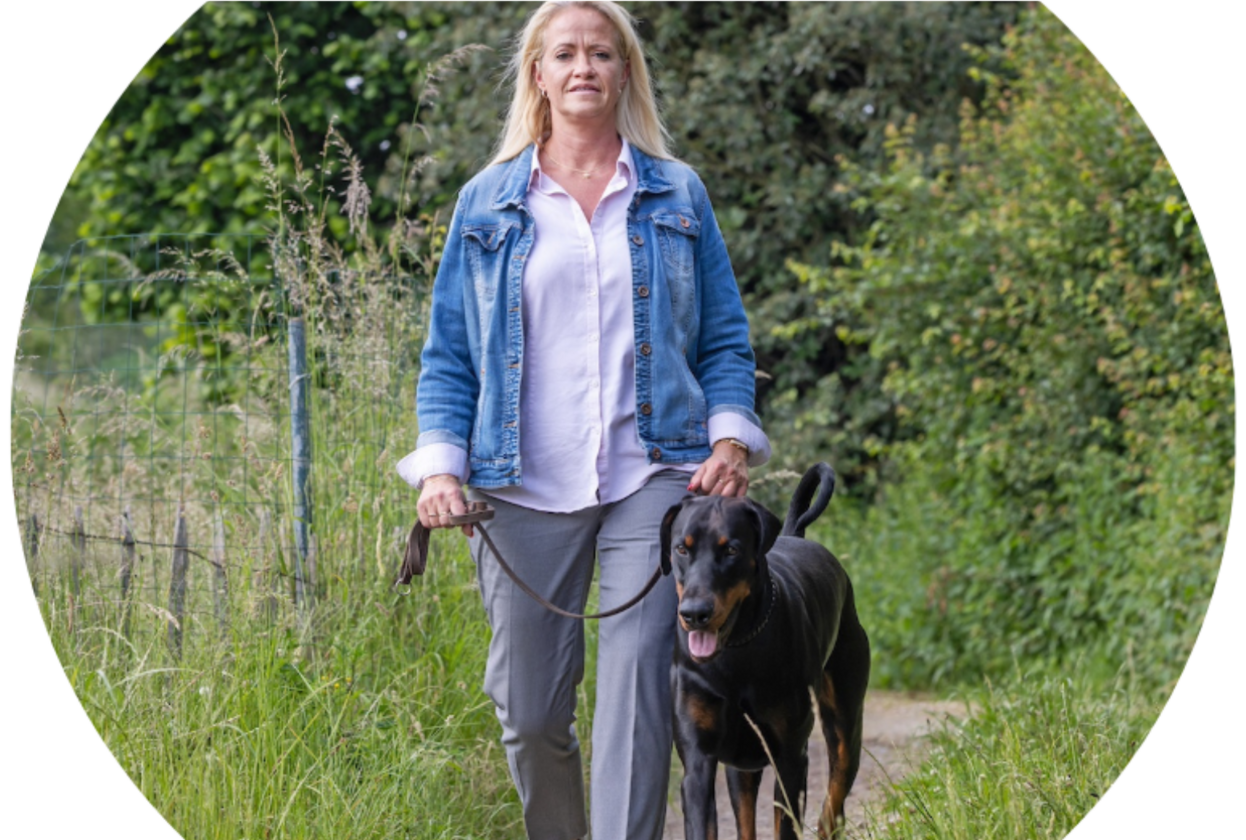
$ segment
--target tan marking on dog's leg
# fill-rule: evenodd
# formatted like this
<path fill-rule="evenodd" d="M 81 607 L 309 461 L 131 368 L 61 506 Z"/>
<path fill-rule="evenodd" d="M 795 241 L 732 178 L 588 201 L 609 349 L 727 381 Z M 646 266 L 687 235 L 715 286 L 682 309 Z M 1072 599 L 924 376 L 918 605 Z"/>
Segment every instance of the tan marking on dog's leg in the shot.
<path fill-rule="evenodd" d="M 833 730 L 836 742 L 834 752 L 828 755 L 830 765 L 827 794 L 820 817 L 818 828 L 818 835 L 821 840 L 829 840 L 835 836 L 837 828 L 842 826 L 844 818 L 844 804 L 848 791 L 847 777 L 849 762 L 847 734 L 840 724 L 841 715 L 837 703 L 837 699 L 834 685 L 829 676 L 824 673 L 818 691 L 818 700 L 821 705 L 830 709 L 833 715 Z"/>
<path fill-rule="evenodd" d="M 732 794 L 732 805 L 735 816 L 739 840 L 757 840 L 756 817 L 757 794 L 760 783 L 761 771 L 745 771 L 735 770 L 736 787 Z M 731 785 L 731 779 L 729 775 L 727 784 Z"/>
<path fill-rule="evenodd" d="M 845 732 L 838 725 L 835 729 L 838 740 L 828 786 L 827 798 L 824 803 L 818 826 L 818 835 L 821 840 L 830 840 L 835 837 L 837 829 L 843 826 L 844 818 L 844 804 L 848 791 L 847 781 L 848 751 Z"/>
<path fill-rule="evenodd" d="M 817 695 L 817 699 L 820 704 L 828 706 L 838 713 L 837 701 L 835 689 L 833 682 L 827 674 L 823 671 L 821 680 L 818 686 Z"/>

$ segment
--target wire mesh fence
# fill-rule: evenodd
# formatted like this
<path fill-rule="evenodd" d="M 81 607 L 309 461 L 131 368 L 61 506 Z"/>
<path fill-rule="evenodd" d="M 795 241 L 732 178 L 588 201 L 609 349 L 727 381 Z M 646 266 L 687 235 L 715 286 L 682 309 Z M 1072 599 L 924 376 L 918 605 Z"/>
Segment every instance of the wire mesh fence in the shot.
<path fill-rule="evenodd" d="M 73 606 L 106 605 L 127 626 L 134 599 L 178 627 L 196 618 L 226 625 L 231 612 L 286 603 L 305 588 L 309 598 L 335 580 L 359 580 L 387 573 L 391 545 L 401 536 L 404 488 L 391 466 L 414 443 L 414 373 L 426 294 L 412 279 L 337 272 L 316 279 L 277 276 L 267 236 L 151 234 L 80 242 L 30 286 L 16 360 L 12 450 L 16 504 L 34 588 Z M 311 446 L 305 498 L 293 482 L 299 421 Z M 305 349 L 296 363 L 290 353 L 292 328 L 305 334 Z M 305 387 L 300 407 L 291 397 Z M 302 526 L 308 539 L 294 539 Z"/>

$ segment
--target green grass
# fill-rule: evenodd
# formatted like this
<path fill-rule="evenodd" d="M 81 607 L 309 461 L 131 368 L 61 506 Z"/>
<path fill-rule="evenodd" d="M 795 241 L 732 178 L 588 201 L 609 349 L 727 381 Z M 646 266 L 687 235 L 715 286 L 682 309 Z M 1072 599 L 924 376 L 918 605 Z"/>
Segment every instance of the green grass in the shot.
<path fill-rule="evenodd" d="M 1134 693 L 1120 684 L 1104 687 L 1092 681 L 1043 675 L 1017 675 L 1008 682 L 966 692 L 975 714 L 961 721 L 949 721 L 933 737 L 933 749 L 919 769 L 900 783 L 878 813 L 872 814 L 872 827 L 863 834 L 874 840 L 1000 840 L 1064 837 L 1098 801 L 1126 765 L 1158 714 L 1157 704 L 1140 704 Z"/>
<path fill-rule="evenodd" d="M 165 617 L 139 603 L 132 616 L 130 642 L 121 635 L 121 608 L 89 584 L 72 608 L 61 575 L 44 574 L 41 603 L 51 636 L 71 684 L 108 747 L 147 798 L 187 838 L 492 838 L 519 833 L 519 809 L 508 778 L 491 704 L 480 690 L 488 633 L 470 565 L 460 543 L 441 538 L 428 575 L 407 598 L 390 593 L 382 578 L 356 585 L 319 603 L 306 630 L 288 602 L 275 622 L 254 613 L 252 593 L 235 593 L 229 637 L 220 642 L 211 611 L 187 615 L 186 646 L 180 661 L 165 648 Z"/>

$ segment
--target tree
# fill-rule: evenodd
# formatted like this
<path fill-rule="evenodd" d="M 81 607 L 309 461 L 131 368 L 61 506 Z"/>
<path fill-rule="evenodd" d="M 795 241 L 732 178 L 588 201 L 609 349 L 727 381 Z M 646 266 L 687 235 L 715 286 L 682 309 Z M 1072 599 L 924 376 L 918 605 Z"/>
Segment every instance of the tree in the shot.
<path fill-rule="evenodd" d="M 421 66 L 405 54 L 404 40 L 417 41 L 437 20 L 403 20 L 381 4 L 356 4 L 347 0 L 293 2 L 274 12 L 272 27 L 260 8 L 234 0 L 208 0 L 197 7 L 146 57 L 98 123 L 69 177 L 69 190 L 90 198 L 92 212 L 77 231 L 84 237 L 153 232 L 257 232 L 268 213 L 258 149 L 280 160 L 280 130 L 274 110 L 273 27 L 282 35 L 288 86 L 285 101 L 300 149 L 318 151 L 334 115 L 369 166 L 380 166 L 394 142 L 401 115 L 395 104 L 415 102 L 409 93 Z"/>

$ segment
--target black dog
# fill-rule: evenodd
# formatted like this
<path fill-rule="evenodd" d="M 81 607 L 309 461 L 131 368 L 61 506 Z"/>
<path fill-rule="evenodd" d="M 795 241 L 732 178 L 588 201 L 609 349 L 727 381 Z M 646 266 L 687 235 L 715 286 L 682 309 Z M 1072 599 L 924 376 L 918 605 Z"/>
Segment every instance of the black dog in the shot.
<path fill-rule="evenodd" d="M 837 559 L 823 547 L 803 538 L 805 530 L 824 510 L 834 490 L 835 474 L 827 464 L 817 464 L 803 476 L 781 529 L 776 515 L 749 499 L 717 497 L 688 498 L 667 511 L 661 526 L 662 571 L 674 571 L 679 600 L 680 633 L 671 671 L 675 741 L 685 771 L 681 790 L 687 840 L 717 837 L 714 785 L 717 763 L 723 763 L 741 840 L 755 837 L 756 802 L 763 768 L 772 761 L 775 768 L 776 836 L 793 840 L 802 834 L 792 817 L 802 821 L 808 765 L 807 742 L 814 723 L 813 698 L 817 703 L 829 755 L 830 781 L 819 825 L 819 837 L 830 837 L 843 822 L 843 804 L 859 769 L 863 706 L 869 671 L 869 642 L 856 614 L 851 583 Z"/>

